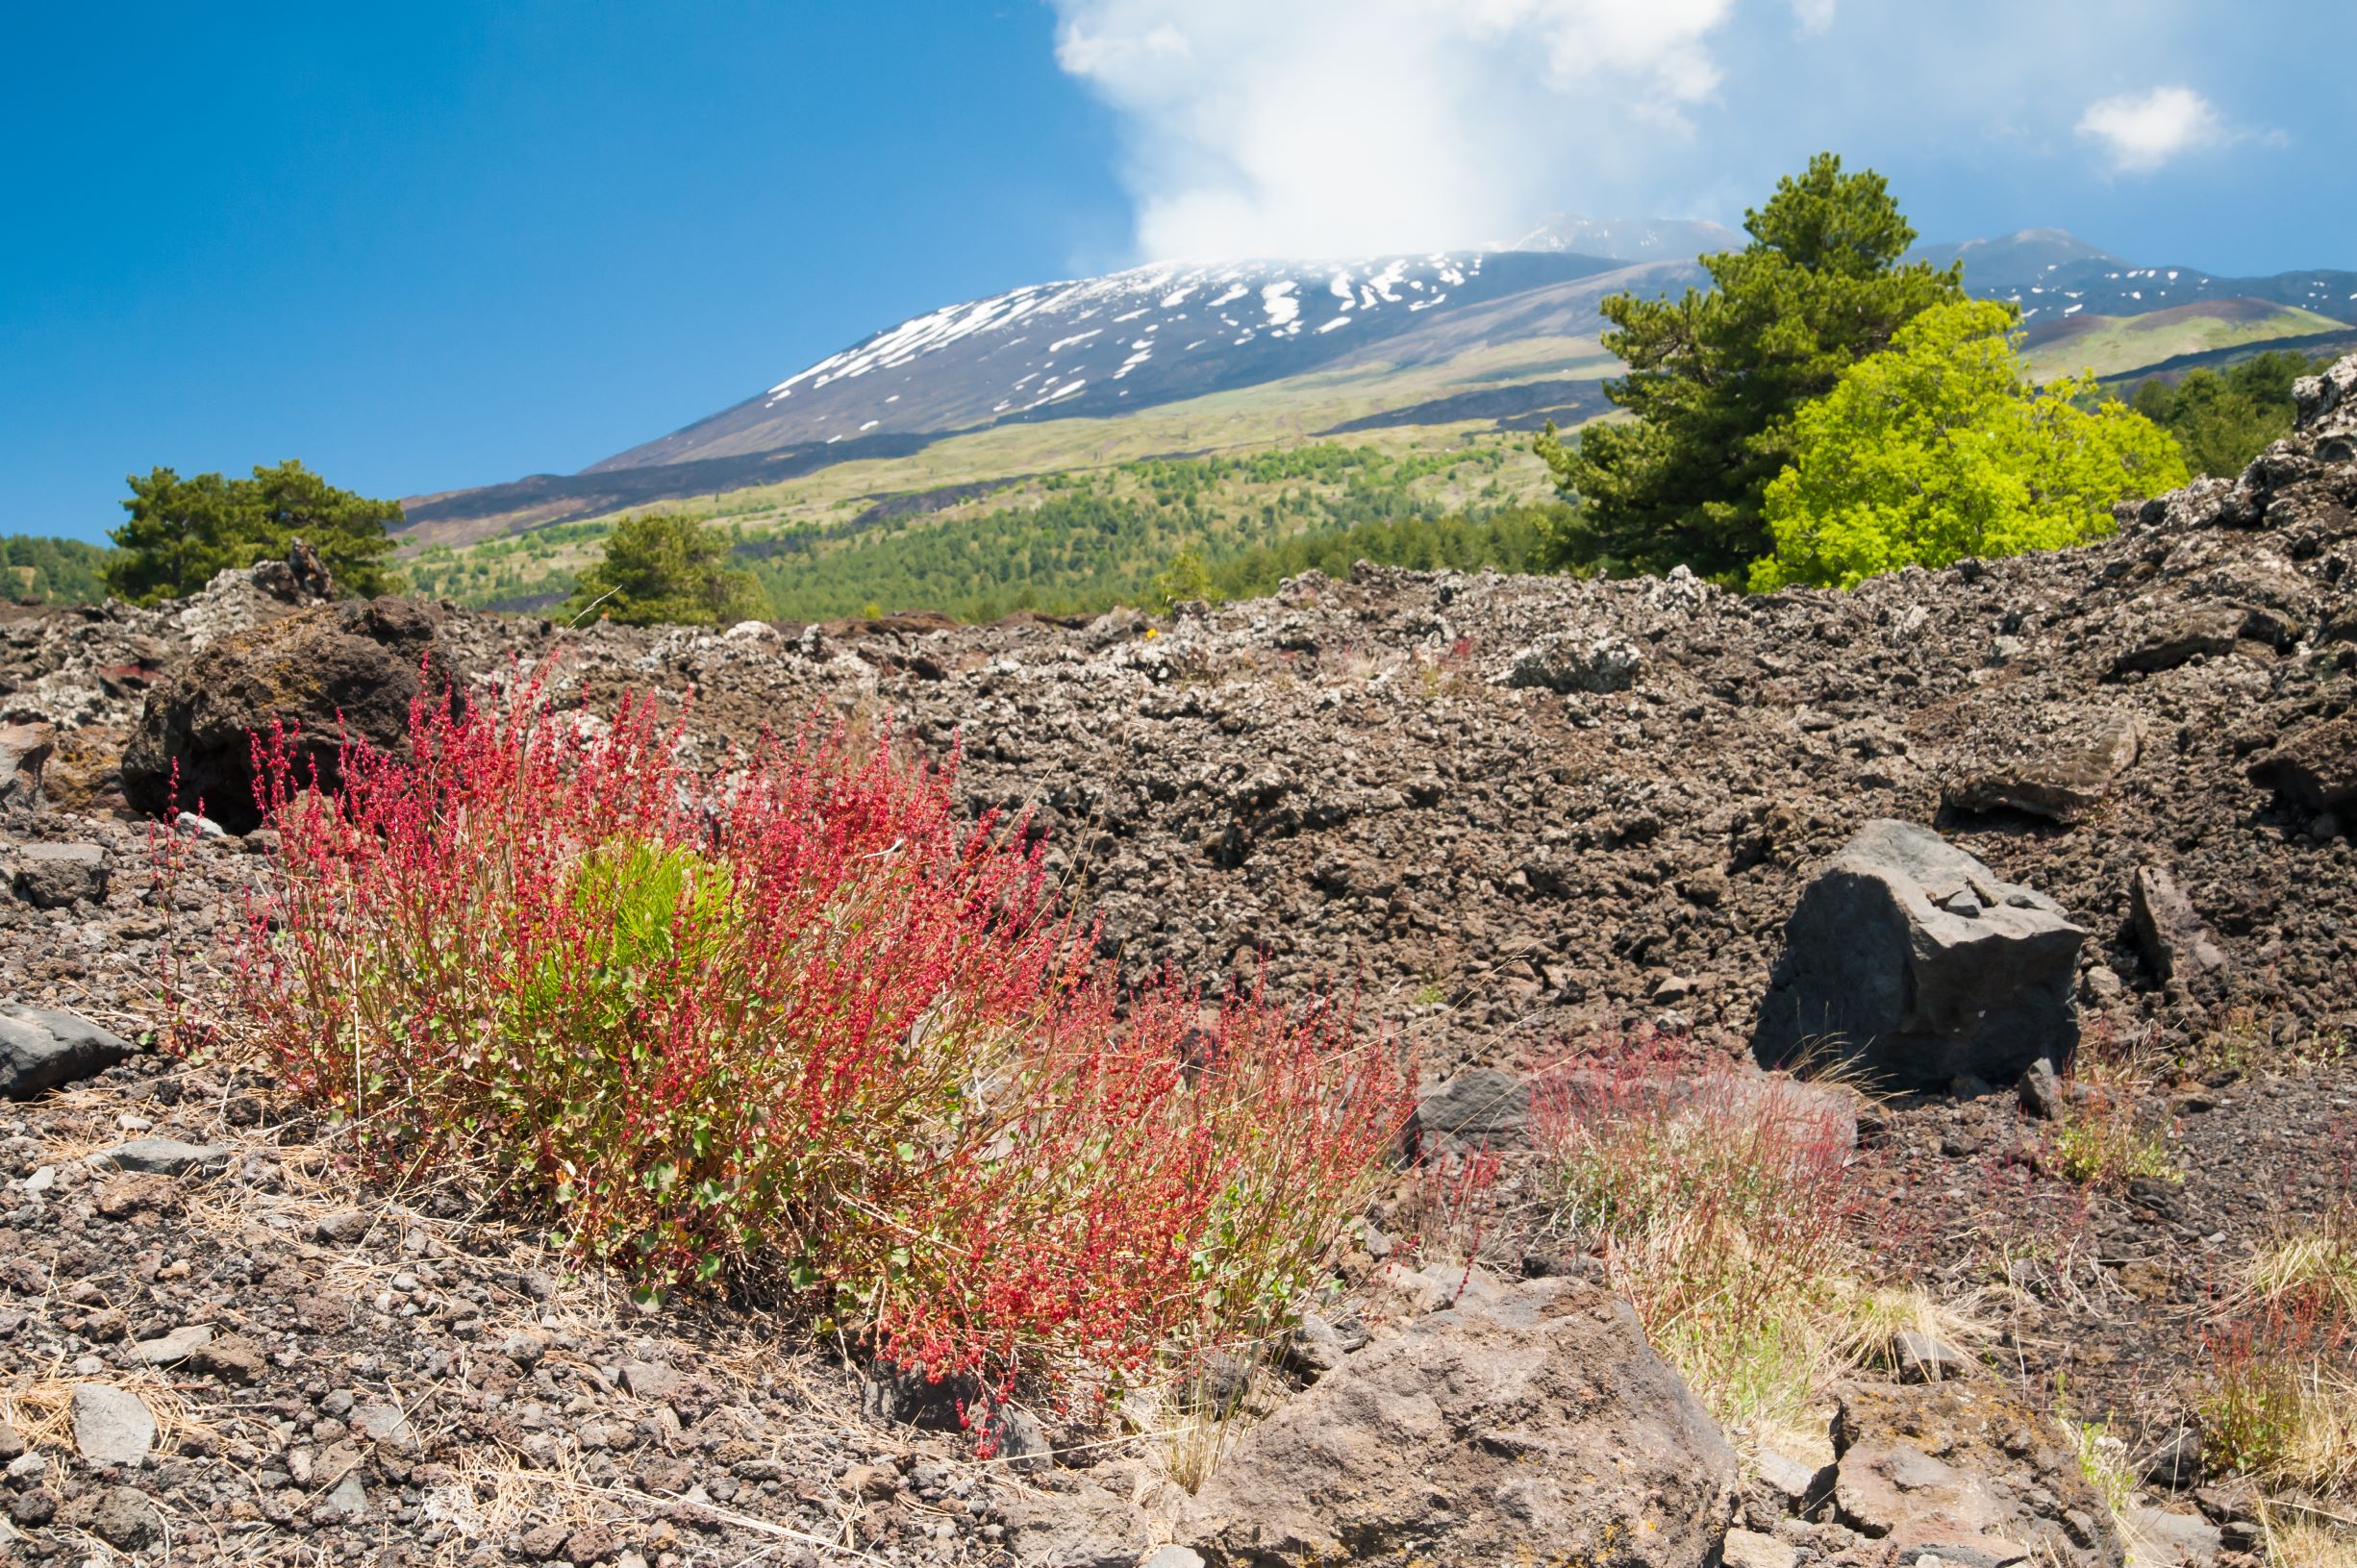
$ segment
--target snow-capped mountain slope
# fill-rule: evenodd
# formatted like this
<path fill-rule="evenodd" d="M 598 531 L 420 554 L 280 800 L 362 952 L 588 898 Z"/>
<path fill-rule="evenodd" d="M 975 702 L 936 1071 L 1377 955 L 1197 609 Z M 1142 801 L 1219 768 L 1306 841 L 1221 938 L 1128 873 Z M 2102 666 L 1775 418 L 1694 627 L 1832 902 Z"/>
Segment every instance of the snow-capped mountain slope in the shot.
<path fill-rule="evenodd" d="M 1625 270 L 1610 259 L 1565 253 L 1469 252 L 1336 262 L 1261 261 L 1145 266 L 1094 279 L 1035 286 L 921 314 L 792 374 L 736 407 L 599 463 L 591 473 L 872 437 L 969 430 L 1010 420 L 1106 415 L 1280 379 L 1371 352 L 1432 322 L 1536 290 Z M 1594 331 L 1597 323 L 1592 298 L 1553 326 L 1564 336 Z"/>
<path fill-rule="evenodd" d="M 2128 261 L 2059 229 L 2033 229 L 1992 239 L 1918 247 L 1910 256 L 1943 265 L 1961 259 L 1967 287 L 1981 297 L 2011 301 L 2020 306 L 2024 324 L 2035 329 L 2050 321 L 2081 315 L 2138 316 L 2199 305 L 2247 301 L 2300 308 L 2342 321 L 2357 322 L 2357 273 L 2334 270 L 2288 272 L 2267 277 L 2235 277 L 2191 266 L 2149 266 Z"/>
<path fill-rule="evenodd" d="M 1665 296 L 1708 283 L 1693 258 L 1744 243 L 1743 236 L 1715 224 L 1679 220 L 1599 220 L 1555 213 L 1502 248 L 1334 261 L 1261 261 L 1145 266 L 1091 279 L 1030 286 L 919 314 L 790 374 L 739 404 L 578 472 L 410 500 L 412 523 L 467 536 L 666 499 L 767 485 L 858 459 L 905 457 L 954 435 L 1040 420 L 1110 419 L 1220 393 L 1268 389 L 1240 419 L 1296 436 L 1336 428 L 1490 421 L 1509 431 L 1550 417 L 1568 424 L 1602 411 L 1592 364 L 1567 384 L 1564 339 L 1593 339 L 1605 325 L 1598 307 L 1614 291 Z M 2220 314 L 2231 330 L 2213 336 L 2219 345 L 2310 331 L 2309 318 L 2252 323 L 2286 305 L 2357 323 L 2357 273 L 2318 271 L 2251 280 L 2130 263 L 2060 230 L 2029 230 L 1997 238 L 1918 248 L 1920 259 L 1962 261 L 1972 292 L 2019 304 L 2033 341 L 2082 334 L 2099 318 Z M 1333 375 L 1351 375 L 1361 399 L 1324 424 L 1297 420 L 1304 400 L 1319 406 Z M 2156 359 L 2199 336 L 2152 336 Z"/>

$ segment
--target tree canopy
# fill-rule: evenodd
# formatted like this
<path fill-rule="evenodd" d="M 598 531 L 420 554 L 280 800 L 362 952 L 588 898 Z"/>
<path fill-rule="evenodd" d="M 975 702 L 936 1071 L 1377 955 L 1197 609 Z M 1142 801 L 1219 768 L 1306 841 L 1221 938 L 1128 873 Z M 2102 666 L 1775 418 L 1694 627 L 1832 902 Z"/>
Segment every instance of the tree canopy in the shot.
<path fill-rule="evenodd" d="M 1853 585 L 1865 578 L 1912 564 L 1941 566 L 1967 557 L 1993 557 L 2077 544 L 2110 532 L 2113 502 L 2155 493 L 2187 482 L 2186 462 L 2170 436 L 2114 399 L 2097 399 L 2094 384 L 2068 379 L 2038 388 L 2013 341 L 2014 308 L 1984 301 L 1936 306 L 1897 332 L 1891 348 L 1845 370 L 1827 396 L 1801 409 L 1793 425 L 1793 464 L 1767 486 L 1764 510 L 1774 552 L 1752 565 L 1750 585 L 1763 590 L 1793 585 Z"/>
<path fill-rule="evenodd" d="M 383 563 L 395 545 L 387 533 L 404 520 L 398 501 L 370 499 L 332 485 L 291 459 L 274 467 L 256 466 L 249 481 L 209 472 L 184 480 L 171 468 L 158 467 L 144 478 L 129 476 L 132 498 L 121 503 L 131 518 L 109 535 L 120 549 L 100 568 L 110 591 L 143 605 L 200 590 L 218 572 L 283 556 L 298 537 L 314 549 L 342 591 L 368 597 L 398 589 L 400 581 Z"/>
<path fill-rule="evenodd" d="M 690 516 L 672 512 L 622 518 L 609 535 L 602 559 L 583 573 L 564 610 L 573 616 L 600 615 L 632 625 L 667 624 L 701 625 L 761 616 L 767 610 L 752 574 L 729 566 L 732 541 Z"/>
<path fill-rule="evenodd" d="M 2220 371 L 2205 368 L 2193 369 L 2173 386 L 2157 377 L 2145 380 L 2135 391 L 2131 407 L 2175 436 L 2194 472 L 2233 479 L 2267 446 L 2291 433 L 2295 415 L 2291 385 L 2298 378 L 2319 373 L 2330 361 L 2293 351 L 2275 350 L 2262 353 Z"/>
<path fill-rule="evenodd" d="M 1803 404 L 1829 391 L 1843 369 L 1886 346 L 1899 328 L 1930 306 L 1964 298 L 1960 265 L 1942 269 L 1899 261 L 1916 237 L 1878 173 L 1844 174 L 1839 157 L 1823 152 L 1796 178 L 1785 177 L 1764 208 L 1745 213 L 1746 248 L 1700 258 L 1715 286 L 1671 301 L 1615 294 L 1602 307 L 1615 328 L 1601 341 L 1630 368 L 1605 389 L 1635 420 L 1588 425 L 1576 443 L 1559 440 L 1551 425 L 1537 444 L 1565 495 L 1580 504 L 1579 518 L 1557 537 L 1558 561 L 1649 572 L 1681 565 L 1731 582 L 1770 546 L 1763 504 L 1768 485 L 1792 459 L 1792 419 Z"/>
<path fill-rule="evenodd" d="M 27 601 L 75 604 L 91 603 L 105 596 L 100 575 L 111 553 L 104 548 L 75 539 L 18 535 L 0 536 L 0 596 Z"/>

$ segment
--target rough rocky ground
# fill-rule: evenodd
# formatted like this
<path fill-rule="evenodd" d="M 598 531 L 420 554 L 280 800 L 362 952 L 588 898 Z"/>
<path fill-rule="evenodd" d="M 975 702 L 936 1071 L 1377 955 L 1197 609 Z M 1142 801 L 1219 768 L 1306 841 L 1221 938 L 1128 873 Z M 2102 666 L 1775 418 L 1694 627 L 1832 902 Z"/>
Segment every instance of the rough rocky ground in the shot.
<path fill-rule="evenodd" d="M 2012 1382 L 2111 1424 L 2139 1454 L 2183 1422 L 2190 1350 L 2248 1247 L 2342 1192 L 2357 1128 L 2357 799 L 2344 717 L 2357 708 L 2357 415 L 2344 400 L 2229 485 L 2206 483 L 2125 516 L 2118 537 L 2081 550 L 1882 578 L 1852 592 L 1734 597 L 1687 579 L 1599 583 L 1367 569 L 1207 611 L 958 629 L 916 617 L 851 625 L 651 631 L 448 615 L 439 644 L 487 684 L 544 663 L 560 700 L 599 709 L 632 688 L 682 702 L 707 757 L 761 731 L 840 717 L 937 754 L 958 744 L 970 804 L 1031 812 L 1071 891 L 1104 915 L 1104 949 L 1134 973 L 1169 963 L 1205 978 L 1265 953 L 1276 983 L 1353 986 L 1442 1077 L 1472 1064 L 1526 1069 L 1595 1035 L 1648 1023 L 1742 1044 L 1807 874 L 1872 817 L 1917 821 L 2060 904 L 2092 934 L 2077 980 L 2090 1062 L 2160 1131 L 2174 1177 L 2090 1190 L 2066 1180 L 2008 1084 L 1895 1099 L 1863 1126 L 1859 1167 L 1892 1261 L 1993 1318 Z M 863 1418 L 856 1374 L 754 1318 L 685 1307 L 646 1316 L 455 1193 L 361 1190 L 258 1083 L 143 1057 L 79 1087 L 0 1110 L 0 1411 L 31 1450 L 5 1459 L 13 1552 L 51 1559 L 109 1541 L 144 1560 L 1003 1560 L 1086 1536 L 1105 1506 L 1166 1504 L 1152 1441 L 1058 1425 L 1049 1439 L 1101 1443 L 1048 1465 L 973 1462 L 962 1440 Z M 222 901 L 262 869 L 269 837 L 195 839 L 180 884 L 159 892 L 118 767 L 145 692 L 200 647 L 289 613 L 267 587 L 237 577 L 164 610 L 20 614 L 0 622 L 0 716 L 57 726 L 44 803 L 0 807 L 14 896 L 0 900 L 0 996 L 79 1013 L 133 1038 L 154 1027 L 154 973 L 166 937 L 199 975 Z M 135 1386 L 165 1412 L 159 1457 L 113 1469 L 73 1456 L 73 1385 Z M 218 1173 L 105 1174 L 84 1157 L 143 1133 L 226 1149 Z M 2204 952 L 2138 936 L 2138 873 L 2163 872 L 2189 900 Z M 1871 1561 L 1886 1541 L 1761 1515 L 1790 1550 Z M 215 1338 L 184 1359 L 148 1367 L 155 1334 L 206 1328 Z"/>

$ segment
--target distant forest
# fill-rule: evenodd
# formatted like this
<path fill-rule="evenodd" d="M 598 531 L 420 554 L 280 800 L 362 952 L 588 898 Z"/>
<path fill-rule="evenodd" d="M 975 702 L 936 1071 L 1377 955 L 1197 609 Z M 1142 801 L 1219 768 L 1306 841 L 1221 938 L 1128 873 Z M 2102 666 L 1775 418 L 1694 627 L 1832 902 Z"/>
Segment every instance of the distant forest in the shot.
<path fill-rule="evenodd" d="M 110 549 L 78 540 L 21 535 L 0 535 L 0 590 L 12 601 L 23 603 L 95 603 L 105 596 L 98 571 L 101 562 L 112 553 Z"/>

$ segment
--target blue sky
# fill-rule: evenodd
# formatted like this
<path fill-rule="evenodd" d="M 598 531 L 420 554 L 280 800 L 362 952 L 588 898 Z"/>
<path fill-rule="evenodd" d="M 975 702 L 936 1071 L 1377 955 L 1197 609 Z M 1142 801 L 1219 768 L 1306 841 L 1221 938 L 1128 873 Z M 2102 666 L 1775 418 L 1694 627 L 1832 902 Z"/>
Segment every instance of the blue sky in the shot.
<path fill-rule="evenodd" d="M 2168 0 L 1985 0 L 1970 9 L 1863 0 L 1009 0 L 997 3 L 413 4 L 396 7 L 39 7 L 16 15 L 1 66 L 0 531 L 101 535 L 133 469 L 233 470 L 297 456 L 346 486 L 394 496 L 575 468 L 715 411 L 887 324 L 951 301 L 1164 254 L 1375 249 L 1479 242 L 1548 210 L 1736 219 L 1818 146 L 1883 169 L 1929 239 L 2057 224 L 2134 259 L 2244 272 L 2357 263 L 2338 73 L 2357 52 L 2357 10 L 2344 0 L 2198 5 Z"/>

